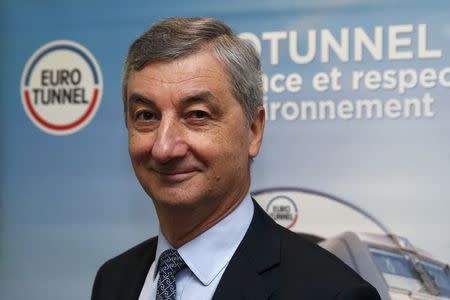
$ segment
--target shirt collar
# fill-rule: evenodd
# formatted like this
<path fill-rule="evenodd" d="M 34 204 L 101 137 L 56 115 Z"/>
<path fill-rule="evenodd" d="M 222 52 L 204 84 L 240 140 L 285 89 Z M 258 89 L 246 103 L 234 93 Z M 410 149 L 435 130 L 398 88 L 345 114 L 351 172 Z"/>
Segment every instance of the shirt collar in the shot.
<path fill-rule="evenodd" d="M 213 280 L 227 265 L 244 236 L 250 224 L 253 215 L 254 207 L 249 193 L 238 206 L 238 207 L 223 219 L 203 233 L 179 248 L 178 252 L 194 275 L 206 286 L 210 284 Z M 157 263 L 162 252 L 172 247 L 160 230 L 158 236 L 158 240 L 155 261 Z M 154 279 L 158 271 L 155 267 Z"/>

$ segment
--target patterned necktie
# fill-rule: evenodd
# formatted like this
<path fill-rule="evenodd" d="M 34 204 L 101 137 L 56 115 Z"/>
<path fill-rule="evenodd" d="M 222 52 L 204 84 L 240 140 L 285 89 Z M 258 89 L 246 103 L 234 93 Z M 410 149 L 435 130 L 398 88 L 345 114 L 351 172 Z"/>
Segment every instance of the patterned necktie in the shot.
<path fill-rule="evenodd" d="M 157 286 L 156 300 L 175 300 L 176 292 L 175 276 L 178 272 L 186 267 L 186 264 L 179 254 L 177 250 L 169 249 L 164 251 L 161 255 L 159 259 L 159 278 Z"/>

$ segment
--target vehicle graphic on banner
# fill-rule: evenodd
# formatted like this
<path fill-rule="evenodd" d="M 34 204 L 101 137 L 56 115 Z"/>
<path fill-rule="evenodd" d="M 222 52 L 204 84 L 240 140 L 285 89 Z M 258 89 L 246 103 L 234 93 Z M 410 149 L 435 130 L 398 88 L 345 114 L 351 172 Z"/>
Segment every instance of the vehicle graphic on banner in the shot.
<path fill-rule="evenodd" d="M 252 194 L 255 199 L 277 223 L 307 238 L 333 253 L 378 289 L 382 300 L 439 299 L 450 299 L 450 269 L 449 264 L 414 246 L 405 238 L 392 233 L 387 227 L 371 214 L 356 205 L 328 194 L 307 189 L 293 188 L 273 188 L 255 191 Z"/>

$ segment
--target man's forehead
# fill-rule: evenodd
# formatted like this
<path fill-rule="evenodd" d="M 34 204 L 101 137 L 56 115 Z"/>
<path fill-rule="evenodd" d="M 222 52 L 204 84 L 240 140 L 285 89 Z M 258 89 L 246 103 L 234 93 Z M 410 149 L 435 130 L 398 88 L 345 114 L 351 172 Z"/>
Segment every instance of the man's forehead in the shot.
<path fill-rule="evenodd" d="M 130 72 L 129 80 L 137 80 L 141 79 L 157 81 L 163 83 L 182 83 L 186 81 L 198 79 L 219 78 L 227 79 L 228 75 L 224 66 L 223 63 L 218 60 L 215 54 L 212 50 L 207 49 L 169 61 L 158 61 L 147 64 L 140 70 L 134 70 Z"/>
<path fill-rule="evenodd" d="M 154 67 L 150 65 L 139 71 L 134 71 L 130 72 L 130 76 L 128 82 L 129 88 L 133 86 L 133 83 L 140 84 L 144 82 L 159 84 L 179 84 L 210 79 L 217 77 L 214 72 L 194 72 L 190 70 L 183 70 L 181 67 L 179 72 L 173 70 L 173 74 L 168 74 L 165 72 L 159 72 L 158 68 L 154 68 Z"/>

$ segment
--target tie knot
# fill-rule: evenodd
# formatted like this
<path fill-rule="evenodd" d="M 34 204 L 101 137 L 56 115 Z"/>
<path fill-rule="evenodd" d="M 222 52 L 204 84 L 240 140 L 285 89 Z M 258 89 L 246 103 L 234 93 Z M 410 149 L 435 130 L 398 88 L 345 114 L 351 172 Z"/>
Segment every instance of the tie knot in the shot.
<path fill-rule="evenodd" d="M 173 249 L 169 249 L 164 251 L 161 255 L 159 259 L 159 269 L 160 275 L 165 276 L 175 276 L 178 272 L 186 267 L 186 264 L 179 254 L 177 250 Z"/>

